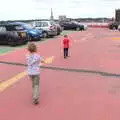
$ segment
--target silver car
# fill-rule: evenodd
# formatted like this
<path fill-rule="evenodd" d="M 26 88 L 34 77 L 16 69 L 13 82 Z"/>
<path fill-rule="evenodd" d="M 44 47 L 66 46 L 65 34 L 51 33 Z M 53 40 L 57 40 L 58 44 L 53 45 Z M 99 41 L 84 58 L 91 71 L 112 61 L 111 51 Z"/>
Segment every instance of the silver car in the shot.
<path fill-rule="evenodd" d="M 45 38 L 50 36 L 54 36 L 57 35 L 57 29 L 54 22 L 50 21 L 34 21 L 33 24 L 34 29 L 35 28 L 43 31 L 43 37 Z"/>

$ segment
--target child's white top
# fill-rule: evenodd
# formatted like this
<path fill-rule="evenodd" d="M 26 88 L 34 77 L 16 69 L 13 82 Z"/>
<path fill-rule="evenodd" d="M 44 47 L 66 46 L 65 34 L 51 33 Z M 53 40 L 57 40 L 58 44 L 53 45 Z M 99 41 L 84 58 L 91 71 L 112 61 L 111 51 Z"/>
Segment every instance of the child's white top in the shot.
<path fill-rule="evenodd" d="M 28 64 L 27 72 L 28 70 L 28 75 L 39 75 L 40 73 L 40 62 L 41 58 L 39 54 L 33 53 L 35 54 L 30 54 L 26 56 L 27 60 L 27 66 Z"/>

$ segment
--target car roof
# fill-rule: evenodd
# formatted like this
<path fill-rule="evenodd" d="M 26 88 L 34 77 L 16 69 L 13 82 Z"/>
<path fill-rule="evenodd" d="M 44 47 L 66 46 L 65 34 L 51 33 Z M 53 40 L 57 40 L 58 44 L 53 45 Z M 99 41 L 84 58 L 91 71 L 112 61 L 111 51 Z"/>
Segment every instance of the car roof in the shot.
<path fill-rule="evenodd" d="M 4 27 L 13 25 L 11 24 L 0 24 L 0 27 L 3 27 L 4 25 Z"/>
<path fill-rule="evenodd" d="M 37 20 L 39 21 L 35 21 L 38 22 L 51 22 L 48 20 Z"/>
<path fill-rule="evenodd" d="M 47 20 L 43 20 L 39 21 L 34 21 L 37 22 L 53 22 L 55 21 Z"/>
<path fill-rule="evenodd" d="M 0 24 L 0 26 L 5 26 L 18 25 L 24 25 L 26 23 L 14 22 L 9 22 L 11 23 Z"/>
<path fill-rule="evenodd" d="M 23 25 L 27 23 L 21 22 L 11 22 L 7 24 L 14 25 Z"/>

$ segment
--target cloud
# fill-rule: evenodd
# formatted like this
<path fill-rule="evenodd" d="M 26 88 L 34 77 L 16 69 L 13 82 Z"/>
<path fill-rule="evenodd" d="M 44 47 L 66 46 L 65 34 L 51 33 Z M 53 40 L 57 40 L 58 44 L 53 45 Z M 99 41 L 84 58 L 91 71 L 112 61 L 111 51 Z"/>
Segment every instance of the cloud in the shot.
<path fill-rule="evenodd" d="M 71 17 L 75 18 L 80 17 L 112 17 L 114 16 L 114 12 L 116 8 L 119 8 L 120 2 L 120 0 L 18 0 L 2 0 L 0 4 L 0 20 L 21 19 L 27 19 L 50 18 L 50 11 L 52 7 L 53 9 L 53 10 L 55 18 L 58 18 L 59 15 L 66 15 L 67 17 Z"/>
<path fill-rule="evenodd" d="M 111 2 L 111 1 L 114 2 L 119 2 L 120 0 L 102 0 L 100 1 Z"/>

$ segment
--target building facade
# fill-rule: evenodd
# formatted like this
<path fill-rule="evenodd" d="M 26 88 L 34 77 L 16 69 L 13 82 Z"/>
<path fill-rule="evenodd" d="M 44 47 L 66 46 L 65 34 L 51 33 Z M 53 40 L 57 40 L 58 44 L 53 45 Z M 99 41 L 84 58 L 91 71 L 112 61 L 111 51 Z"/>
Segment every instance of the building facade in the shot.
<path fill-rule="evenodd" d="M 116 9 L 115 16 L 115 21 L 120 23 L 120 9 Z"/>

